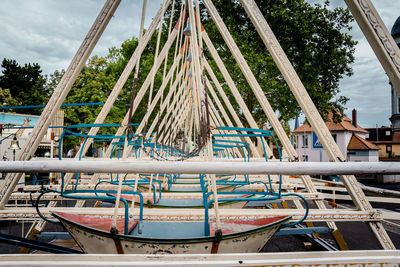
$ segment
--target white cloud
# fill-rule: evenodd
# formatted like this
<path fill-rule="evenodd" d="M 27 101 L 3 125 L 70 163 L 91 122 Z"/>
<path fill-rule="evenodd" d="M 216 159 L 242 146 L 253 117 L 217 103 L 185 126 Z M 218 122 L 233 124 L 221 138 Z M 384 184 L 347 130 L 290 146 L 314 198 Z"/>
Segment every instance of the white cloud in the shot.
<path fill-rule="evenodd" d="M 358 111 L 358 123 L 364 127 L 375 127 L 376 124 L 383 125 L 390 125 L 389 117 L 391 116 L 391 90 L 388 78 L 365 37 L 356 22 L 353 22 L 353 28 L 350 33 L 358 43 L 356 47 L 355 56 L 355 61 L 352 65 L 354 75 L 350 77 L 344 77 L 340 83 L 341 94 L 351 98 L 346 107 L 348 108 L 347 113 L 351 116 L 351 110 L 355 107 Z M 393 24 L 400 15 L 400 1 L 384 0 L 371 0 L 390 33 Z M 331 7 L 346 7 L 344 0 L 331 0 Z M 310 3 L 318 2 L 323 4 L 324 0 L 309 0 Z"/>
<path fill-rule="evenodd" d="M 67 68 L 70 62 L 86 35 L 105 2 L 104 0 L 72 0 L 68 1 L 40 0 L 31 1 L 25 0 L 1 0 L 0 5 L 0 24 L 3 28 L 0 32 L 0 59 L 6 58 L 15 59 L 19 63 L 38 62 L 45 74 L 52 73 L 58 69 Z M 118 46 L 125 40 L 138 35 L 141 16 L 141 9 L 142 1 L 122 1 L 92 54 L 106 55 L 109 47 Z M 160 6 L 161 0 L 148 1 L 145 26 L 148 26 Z"/>
<path fill-rule="evenodd" d="M 21 64 L 32 62 L 39 63 L 45 74 L 51 73 L 58 69 L 67 67 L 106 0 L 71 0 L 67 1 L 47 0 L 0 0 L 0 59 L 5 58 L 14 59 Z M 376 123 L 389 125 L 388 118 L 390 114 L 390 88 L 388 84 L 388 79 L 357 24 L 354 23 L 351 34 L 359 43 L 356 48 L 356 60 L 353 65 L 354 75 L 341 81 L 341 90 L 343 95 L 351 97 L 347 106 L 349 110 L 355 108 L 359 110 L 359 123 L 366 127 L 373 127 Z M 105 55 L 109 47 L 118 46 L 133 35 L 138 36 L 140 22 L 142 1 L 129 1 L 122 1 L 110 22 L 93 53 L 100 55 Z M 400 1 L 384 0 L 372 0 L 375 7 L 390 30 L 394 22 L 400 14 Z M 161 0 L 148 1 L 146 20 L 146 27 L 150 24 L 151 20 L 160 6 Z M 344 0 L 332 0 L 332 7 L 345 7 Z M 325 0 L 307 0 L 311 2 L 321 2 Z"/>
<path fill-rule="evenodd" d="M 353 65 L 354 75 L 343 79 L 340 84 L 342 94 L 350 98 L 347 107 L 349 111 L 355 107 L 358 111 L 358 120 L 359 124 L 365 127 L 375 127 L 376 124 L 381 125 L 390 125 L 389 117 L 391 116 L 391 90 L 388 78 L 368 42 L 362 33 L 358 25 L 354 23 L 351 33 L 354 39 L 358 41 L 355 54 L 355 61 Z M 390 33 L 393 24 L 400 15 L 400 2 L 387 0 L 372 1 Z"/>

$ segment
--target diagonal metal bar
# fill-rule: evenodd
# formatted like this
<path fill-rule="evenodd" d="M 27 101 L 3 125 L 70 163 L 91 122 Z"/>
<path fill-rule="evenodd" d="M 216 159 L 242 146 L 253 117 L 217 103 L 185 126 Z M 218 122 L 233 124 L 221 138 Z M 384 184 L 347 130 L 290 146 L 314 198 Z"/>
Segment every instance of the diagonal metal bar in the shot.
<path fill-rule="evenodd" d="M 203 31 L 202 36 L 212 56 L 223 76 L 227 84 L 247 121 L 251 128 L 258 128 L 257 124 L 254 119 L 247 107 L 236 86 L 222 61 L 217 52 L 214 46 L 205 31 Z M 206 70 L 217 89 L 224 102 L 238 127 L 245 128 L 241 121 L 225 93 L 211 67 L 206 59 L 204 65 Z M 256 157 L 260 157 L 261 155 L 260 151 L 258 151 L 253 142 L 247 137 L 247 141 L 250 145 L 251 150 Z M 266 150 L 268 157 L 273 155 L 272 151 L 268 147 Z"/>
<path fill-rule="evenodd" d="M 371 1 L 369 0 L 345 0 L 346 4 L 353 15 L 368 41 L 389 78 L 394 87 L 400 95 L 400 50 L 395 41 L 389 32 Z"/>
<path fill-rule="evenodd" d="M 340 150 L 311 99 L 293 67 L 280 45 L 274 34 L 265 19 L 254 0 L 240 0 L 242 4 L 257 30 L 259 34 L 281 72 L 311 125 L 321 141 L 331 160 L 336 162 L 345 160 Z M 356 206 L 361 210 L 375 212 L 366 198 L 357 181 L 353 175 L 344 175 L 341 179 Z M 378 224 L 369 224 L 384 249 L 396 249 L 383 227 Z"/>
<path fill-rule="evenodd" d="M 21 160 L 29 160 L 38 147 L 50 124 L 52 119 L 66 97 L 85 63 L 114 13 L 120 2 L 120 0 L 108 0 L 103 7 L 92 26 L 81 45 L 49 101 L 42 113 L 31 135 L 22 149 L 22 151 L 18 159 Z M 0 209 L 3 209 L 14 189 L 21 177 L 21 174 L 8 174 L 0 189 L 0 194 L 2 198 L 0 202 Z"/>

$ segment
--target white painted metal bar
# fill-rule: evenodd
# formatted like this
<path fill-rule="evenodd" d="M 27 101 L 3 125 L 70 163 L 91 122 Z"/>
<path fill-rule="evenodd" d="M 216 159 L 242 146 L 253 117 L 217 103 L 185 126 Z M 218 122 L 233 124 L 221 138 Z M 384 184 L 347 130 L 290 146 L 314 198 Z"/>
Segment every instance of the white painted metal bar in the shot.
<path fill-rule="evenodd" d="M 269 102 L 251 70 L 247 63 L 222 19 L 219 15 L 215 7 L 210 0 L 204 0 L 204 3 L 222 36 L 239 66 L 246 79 L 258 101 L 279 139 L 282 143 L 283 147 L 288 153 L 293 155 L 296 153 L 287 135 L 277 117 Z"/>
<path fill-rule="evenodd" d="M 398 198 L 380 197 L 375 197 L 367 196 L 368 201 L 372 202 L 381 203 L 391 203 L 400 204 L 400 199 Z M 351 197 L 347 195 L 339 194 L 329 194 L 325 193 L 321 196 L 325 199 L 347 200 L 351 200 Z"/>
<path fill-rule="evenodd" d="M 96 124 L 103 123 L 106 117 L 126 82 L 130 74 L 137 63 L 139 58 L 154 32 L 158 23 L 161 19 L 162 13 L 162 8 L 160 8 L 148 29 L 141 40 L 139 46 L 135 50 L 120 77 L 114 87 L 101 111 L 99 113 L 94 123 Z M 133 115 L 140 101 L 141 97 L 143 97 L 150 83 L 150 78 L 147 77 L 136 97 L 131 115 Z M 77 154 L 76 158 L 78 158 L 82 150 L 82 155 L 85 155 L 93 141 L 92 137 L 87 139 L 84 147 L 81 147 Z M 118 130 L 116 135 L 122 135 L 125 130 L 128 123 L 128 116 L 129 112 L 128 111 L 121 124 L 121 126 Z M 176 31 L 173 32 L 160 54 L 166 54 L 176 35 Z M 99 130 L 99 127 L 92 127 L 87 135 L 95 136 Z M 65 182 L 68 186 L 73 174 L 66 174 L 65 178 Z M 162 59 L 159 55 L 156 66 L 157 70 L 161 64 Z M 111 148 L 106 153 L 105 157 L 109 157 L 111 152 Z M 166 0 L 167 3 L 168 5 L 170 0 Z"/>
<path fill-rule="evenodd" d="M 353 174 L 369 174 L 373 173 L 388 174 L 400 174 L 400 164 L 393 162 L 227 162 L 188 161 L 182 162 L 170 162 L 130 160 L 123 161 L 113 160 L 103 160 L 86 159 L 78 161 L 56 161 L 52 160 L 42 161 L 14 161 L 4 162 L 0 161 L 0 172 L 74 172 L 127 173 L 167 173 L 196 174 L 200 173 L 209 174 L 275 174 L 294 175 L 307 174 L 311 175 L 316 174 L 327 175 L 355 173 Z"/>
<path fill-rule="evenodd" d="M 175 28 L 170 35 L 169 38 L 165 44 L 157 59 L 156 63 L 157 64 L 152 67 L 156 72 L 160 67 L 164 59 L 177 35 L 177 32 Z M 149 74 L 146 78 L 141 88 L 135 98 L 135 101 L 132 110 L 132 114 L 133 116 L 135 112 L 140 103 L 148 89 L 150 85 L 151 81 L 151 75 Z M 122 135 L 126 128 L 126 126 L 129 120 L 128 118 L 128 114 L 127 112 L 121 124 L 115 135 L 118 136 L 118 135 Z M 111 146 L 107 149 L 105 157 L 109 157 L 111 154 L 112 146 Z"/>
<path fill-rule="evenodd" d="M 163 0 L 162 5 L 161 3 L 162 11 L 162 16 L 160 21 L 159 28 L 156 45 L 154 57 L 154 61 L 153 65 L 156 65 L 156 61 L 158 57 L 159 46 L 161 38 L 162 30 L 164 22 L 164 14 L 166 10 L 167 6 L 165 5 L 164 4 L 165 0 Z M 152 96 L 153 92 L 154 82 L 156 71 L 154 68 L 152 68 L 151 73 L 152 78 L 149 92 L 148 102 L 147 107 L 148 107 L 151 105 L 152 101 Z M 168 57 L 165 57 L 165 61 L 167 58 Z"/>
<path fill-rule="evenodd" d="M 226 82 L 228 86 L 232 92 L 247 121 L 252 128 L 258 128 L 257 124 L 249 111 L 242 98 L 234 83 L 211 41 L 208 37 L 205 31 L 203 31 L 202 35 L 208 48 L 210 51 L 218 67 L 223 75 Z M 204 65 L 207 72 L 210 76 L 219 93 L 230 113 L 233 119 L 238 127 L 245 128 L 225 93 L 209 63 L 205 59 Z M 249 137 L 245 137 L 246 142 L 250 143 L 250 148 L 253 154 L 253 157 L 262 157 L 262 152 L 258 151 L 253 142 Z M 273 155 L 272 151 L 268 148 L 266 148 L 268 157 Z M 206 82 L 209 81 L 207 77 Z"/>
<path fill-rule="evenodd" d="M 363 250 L 365 251 L 341 251 L 319 252 L 310 251 L 304 252 L 255 253 L 231 254 L 199 254 L 147 255 L 141 254 L 129 255 L 113 254 L 101 255 L 101 259 L 98 255 L 87 254 L 77 255 L 62 255 L 28 254 L 0 255 L 0 262 L 8 266 L 25 266 L 28 261 L 30 266 L 59 266 L 58 263 L 64 263 L 70 266 L 94 265 L 99 266 L 172 266 L 180 267 L 197 266 L 290 266 L 297 267 L 308 266 L 343 266 L 388 267 L 397 267 L 400 262 L 400 253 L 397 251 Z"/>
<path fill-rule="evenodd" d="M 325 222 L 326 220 L 335 221 L 360 221 L 377 222 L 385 220 L 384 213 L 380 212 L 370 213 L 371 212 L 343 209 L 310 209 L 306 221 L 311 222 Z M 245 219 L 245 220 L 279 216 L 292 216 L 291 221 L 296 221 L 304 217 L 305 209 L 219 209 L 221 220 L 238 220 Z M 143 217 L 144 220 L 186 221 L 204 221 L 204 209 L 185 209 L 183 213 L 181 209 L 154 208 L 144 210 Z M 39 209 L 45 217 L 51 216 L 51 212 L 64 212 L 92 216 L 97 216 L 111 218 L 114 214 L 114 208 L 105 208 L 101 207 L 95 208 L 54 207 L 52 208 L 44 207 Z M 0 219 L 14 220 L 19 219 L 30 220 L 39 218 L 36 209 L 31 207 L 27 208 L 8 208 L 4 210 L 0 210 Z M 120 218 L 124 216 L 124 208 L 118 209 L 118 215 Z M 393 213 L 389 213 L 387 217 L 399 219 L 399 212 L 396 218 Z M 135 210 L 133 214 L 134 218 L 138 220 L 139 211 Z M 209 209 L 209 213 L 210 217 L 215 215 L 214 209 Z"/>
<path fill-rule="evenodd" d="M 137 62 L 137 60 L 144 49 L 152 34 L 155 30 L 157 25 L 156 21 L 161 19 L 161 8 L 152 22 L 152 23 L 140 43 L 141 45 L 135 51 L 120 77 L 106 102 L 107 109 L 102 109 L 94 123 L 102 123 L 107 115 L 112 106 L 112 105 L 126 81 L 130 73 Z M 175 27 L 164 46 L 157 59 L 157 64 L 152 68 L 157 70 L 161 65 L 163 58 L 168 52 L 177 35 L 176 27 Z M 136 110 L 149 87 L 151 80 L 151 75 L 148 75 L 145 80 L 136 96 L 131 114 L 133 116 Z M 129 120 L 129 111 L 128 111 L 116 133 L 117 136 L 122 135 L 126 128 Z M 72 179 L 73 173 L 67 173 L 65 176 L 65 185 L 67 186 Z M 96 135 L 100 127 L 92 127 L 89 132 L 89 135 Z M 85 147 L 82 148 L 84 153 L 87 151 L 93 139 L 89 138 L 86 143 Z M 112 146 L 109 146 L 103 158 L 109 158 L 111 154 Z M 98 174 L 94 174 L 92 178 L 92 182 L 96 182 L 98 178 Z M 83 200 L 77 201 L 77 206 L 81 206 L 86 202 Z M 50 202 L 50 206 L 56 204 Z M 78 151 L 77 155 L 79 155 Z"/>
<path fill-rule="evenodd" d="M 163 192 L 162 195 L 163 199 L 187 199 L 200 198 L 203 196 L 202 193 L 190 192 L 192 193 L 183 193 Z M 12 194 L 9 200 L 31 200 L 31 196 L 35 200 L 41 193 L 21 193 L 17 192 Z M 65 198 L 58 193 L 47 193 L 41 197 L 41 200 L 65 200 Z M 307 199 L 315 199 L 324 197 L 330 199 L 332 194 L 320 194 L 298 193 Z M 372 199 L 377 201 L 375 202 L 390 202 L 390 199 L 395 203 L 400 203 L 400 199 L 388 198 L 374 197 L 369 197 Z M 116 185 L 110 186 L 107 185 L 105 188 L 98 186 L 99 190 L 115 189 Z M 150 193 L 144 192 L 142 194 L 144 198 L 152 198 L 154 194 Z M 77 193 L 73 195 L 80 196 L 93 196 L 93 193 Z M 283 196 L 281 200 L 293 200 L 297 198 L 293 196 Z M 125 186 L 122 190 L 131 190 L 130 186 Z M 343 199 L 349 199 L 350 196 L 342 195 Z M 234 194 L 230 197 L 238 197 L 243 196 Z M 104 193 L 98 193 L 98 195 L 107 195 Z M 80 189 L 80 186 L 77 187 Z M 28 205 L 31 207 L 31 204 Z"/>
<path fill-rule="evenodd" d="M 226 125 L 219 114 L 218 110 L 217 109 L 214 105 L 212 101 L 210 96 L 208 96 L 210 109 L 210 114 L 215 122 L 215 127 L 222 126 L 220 127 L 225 127 Z M 238 155 L 242 155 L 242 154 L 237 147 L 232 148 L 234 149 L 230 149 L 228 150 L 233 151 Z M 228 140 L 237 141 L 241 141 L 240 138 L 236 137 L 230 137 L 226 139 Z M 219 100 L 215 94 L 214 96 L 216 100 L 216 103 L 218 103 L 222 106 L 219 106 L 220 110 L 222 108 L 223 110 L 223 107 L 219 101 Z M 216 133 L 219 134 L 224 134 L 223 130 L 215 129 Z M 207 78 L 205 80 L 208 88 L 210 88 L 211 84 L 209 82 Z M 238 133 L 234 131 L 233 131 L 229 131 L 229 133 Z M 227 118 L 229 122 L 230 122 L 230 118 Z M 212 88 L 208 90 L 210 91 L 211 93 Z M 230 125 L 228 126 L 233 127 L 231 123 Z"/>
<path fill-rule="evenodd" d="M 164 127 L 166 130 L 161 133 L 159 137 L 160 142 L 163 143 L 165 142 L 165 138 L 171 134 L 171 128 L 175 127 L 175 121 L 182 115 L 182 111 L 184 111 L 187 107 L 189 101 L 186 97 L 189 90 L 185 89 L 186 85 L 186 80 L 181 86 L 181 88 L 179 88 L 178 93 L 173 100 L 172 105 L 171 103 L 170 108 L 165 115 L 162 120 L 159 126 L 160 128 Z M 173 127 L 169 127 L 172 123 Z"/>
<path fill-rule="evenodd" d="M 313 129 L 316 133 L 324 148 L 331 160 L 336 162 L 345 160 L 338 146 L 332 136 L 298 76 L 269 26 L 254 0 L 241 0 L 242 4 L 257 30 L 259 34 L 281 72 L 311 125 Z M 348 176 L 342 176 L 341 178 L 351 197 L 356 206 L 362 210 L 368 210 L 373 212 L 373 209 L 369 202 L 367 201 L 363 192 L 360 188 L 353 174 Z M 369 224 L 372 230 L 384 249 L 395 249 L 394 246 L 382 225 Z"/>
<path fill-rule="evenodd" d="M 96 187 L 96 189 L 101 190 L 115 190 L 116 185 L 113 185 L 101 184 Z M 246 186 L 246 189 L 252 189 L 256 190 L 261 189 L 265 189 L 265 186 L 260 184 L 254 184 Z M 85 184 L 87 185 L 78 185 L 78 189 L 87 190 L 94 190 L 96 185 Z M 36 192 L 42 188 L 43 187 L 41 186 L 26 186 L 25 188 L 27 192 L 31 191 L 35 191 Z M 60 191 L 60 186 L 58 185 L 45 185 L 47 186 L 43 186 L 47 191 L 47 189 L 56 190 Z M 292 189 L 294 188 L 292 185 L 288 184 L 282 184 L 282 190 Z M 272 184 L 273 190 L 278 190 L 279 187 L 278 184 Z M 132 190 L 132 187 L 128 186 L 123 186 L 123 190 L 128 190 L 128 191 Z M 196 196 L 194 192 L 194 196 Z M 77 207 L 75 208 L 79 208 L 81 207 Z"/>
<path fill-rule="evenodd" d="M 156 105 L 160 99 L 162 94 L 163 94 L 164 90 L 172 76 L 176 68 L 181 57 L 180 53 L 177 58 L 175 58 L 174 62 L 169 71 L 166 78 L 162 83 L 162 84 L 157 92 L 157 93 L 152 100 L 150 106 L 148 106 L 145 116 L 143 117 L 141 122 L 137 128 L 135 134 L 140 134 L 144 128 L 147 123 L 148 119 L 153 111 Z M 126 151 L 124 151 L 124 154 L 129 155 L 130 152 L 132 148 L 132 146 L 128 146 Z M 170 88 L 168 94 L 169 96 L 173 93 L 173 88 Z M 145 139 L 148 138 L 151 133 L 149 132 L 145 135 Z M 164 105 L 165 107 L 165 102 Z"/>
<path fill-rule="evenodd" d="M 187 75 L 186 76 L 183 81 L 180 87 L 164 117 L 159 126 L 159 128 L 163 129 L 159 137 L 160 143 L 165 143 L 167 138 L 171 135 L 172 129 L 175 129 L 177 121 L 182 115 L 182 111 L 186 110 L 187 106 L 189 102 L 188 97 L 190 82 L 189 77 L 187 77 L 188 70 L 187 68 L 188 66 L 185 62 L 183 70 L 184 71 L 183 76 Z"/>
<path fill-rule="evenodd" d="M 29 160 L 32 156 L 46 132 L 54 116 L 69 92 L 72 86 L 96 44 L 114 13 L 120 2 L 120 0 L 108 0 L 100 12 L 69 66 L 45 108 L 44 109 L 29 138 L 24 146 L 18 159 L 21 160 Z M 0 194 L 2 198 L 0 202 L 0 210 L 6 205 L 9 197 L 14 190 L 21 177 L 19 174 L 9 174 L 3 182 L 0 188 Z"/>
<path fill-rule="evenodd" d="M 290 267 L 329 266 L 348 266 L 381 267 L 397 267 L 400 262 L 400 253 L 397 251 L 363 250 L 364 251 L 341 251 L 319 252 L 310 251 L 304 252 L 255 253 L 229 254 L 199 254 L 149 255 L 141 254 L 129 255 L 113 254 L 101 255 L 101 259 L 98 255 L 87 254 L 77 255 L 64 255 L 28 254 L 0 255 L 0 261 L 8 266 L 25 266 L 28 261 L 30 266 L 59 266 L 58 263 L 64 263 L 69 266 L 95 265 L 98 266 L 174 266 L 178 267 L 199 266 L 286 266 Z"/>

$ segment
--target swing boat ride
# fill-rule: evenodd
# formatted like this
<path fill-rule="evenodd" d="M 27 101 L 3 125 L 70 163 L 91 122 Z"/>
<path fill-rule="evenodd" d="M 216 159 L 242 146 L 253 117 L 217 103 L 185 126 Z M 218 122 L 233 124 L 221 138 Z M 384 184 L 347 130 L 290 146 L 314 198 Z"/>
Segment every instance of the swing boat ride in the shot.
<path fill-rule="evenodd" d="M 400 166 L 390 163 L 347 163 L 297 75 L 257 6 L 253 0 L 240 1 L 285 79 L 332 162 L 328 163 L 301 162 L 295 150 L 258 82 L 218 13 L 211 0 L 202 1 L 254 93 L 273 130 L 260 129 L 243 99 L 206 31 L 201 24 L 199 1 L 182 1 L 182 5 L 177 7 L 174 0 L 164 0 L 148 29 L 144 32 L 146 0 L 144 0 L 138 45 L 93 124 L 63 126 L 58 142 L 59 158 L 49 160 L 31 159 L 52 118 L 63 102 L 76 78 L 119 4 L 121 0 L 108 0 L 101 11 L 50 100 L 16 161 L 0 163 L 0 171 L 9 173 L 0 187 L 0 218 L 34 221 L 27 237 L 32 238 L 43 230 L 47 223 L 61 223 L 83 251 L 89 254 L 192 254 L 260 253 L 273 236 L 301 228 L 307 234 L 330 233 L 340 250 L 348 249 L 335 221 L 363 221 L 369 226 L 384 251 L 396 249 L 382 224 L 385 215 L 373 209 L 353 174 L 371 173 L 400 173 Z M 323 187 L 309 175 L 341 175 L 343 190 L 348 193 L 356 208 L 348 210 L 327 207 L 325 199 L 317 189 Z M 24 193 L 34 189 L 26 185 L 22 193 L 14 190 L 23 172 L 49 172 L 61 174 L 60 184 L 50 184 L 33 193 Z M 130 107 L 119 124 L 104 124 L 105 119 L 131 73 L 134 77 Z M 158 27 L 158 33 L 153 66 L 138 91 L 136 87 L 140 65 L 140 57 Z M 63 142 L 66 138 L 81 138 L 82 142 L 74 159 L 62 158 Z M 109 144 L 101 159 L 86 158 L 86 153 L 95 142 L 105 142 Z M 31 209 L 5 207 L 11 200 L 30 197 L 34 205 Z M 170 16 L 167 40 L 160 50 L 160 41 L 165 13 L 169 10 Z M 146 97 L 147 101 L 146 112 L 140 123 L 131 123 L 131 119 Z M 222 82 L 230 90 L 246 122 L 239 118 L 222 87 Z M 358 6 L 374 8 L 369 1 L 348 1 L 348 5 L 354 15 Z M 99 134 L 101 128 L 119 128 L 114 134 Z M 397 84 L 400 70 L 392 67 L 393 83 Z M 156 88 L 155 77 L 158 71 L 163 74 L 161 84 Z M 60 207 L 61 200 L 73 201 L 74 207 Z M 323 222 L 327 227 L 314 227 L 311 222 Z M 357 12 L 356 21 L 365 19 L 365 14 Z M 217 69 L 211 67 L 208 60 L 213 60 Z M 217 79 L 216 70 L 224 80 Z M 174 14 L 178 19 L 173 27 Z M 173 61 L 167 66 L 172 54 Z M 392 49 L 398 53 L 398 47 Z"/>

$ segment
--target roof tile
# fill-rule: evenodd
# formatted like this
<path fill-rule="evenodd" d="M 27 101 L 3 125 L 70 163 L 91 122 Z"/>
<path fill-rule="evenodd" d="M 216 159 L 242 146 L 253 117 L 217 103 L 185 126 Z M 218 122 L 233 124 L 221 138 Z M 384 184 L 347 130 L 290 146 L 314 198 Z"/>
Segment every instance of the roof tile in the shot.
<path fill-rule="evenodd" d="M 333 116 L 332 112 L 328 115 L 329 121 L 324 122 L 326 125 L 329 131 L 347 131 L 361 133 L 368 133 L 368 131 L 361 127 L 357 124 L 356 128 L 352 123 L 351 119 L 344 115 L 341 122 L 336 124 L 333 120 Z M 300 133 L 305 131 L 309 132 L 313 130 L 311 126 L 308 124 L 304 124 L 299 127 L 292 132 L 296 133 Z"/>
<path fill-rule="evenodd" d="M 372 143 L 357 135 L 358 134 L 353 134 L 353 135 L 348 145 L 347 149 L 350 150 L 378 150 L 381 149 Z"/>

